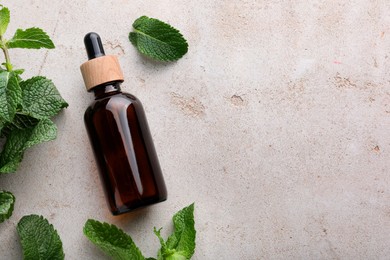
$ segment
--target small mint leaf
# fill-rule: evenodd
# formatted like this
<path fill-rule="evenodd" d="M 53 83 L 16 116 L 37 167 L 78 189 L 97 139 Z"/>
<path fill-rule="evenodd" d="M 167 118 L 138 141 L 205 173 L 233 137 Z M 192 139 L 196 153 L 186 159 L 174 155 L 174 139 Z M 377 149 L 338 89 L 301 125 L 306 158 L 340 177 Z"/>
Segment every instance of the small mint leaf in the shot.
<path fill-rule="evenodd" d="M 53 43 L 48 35 L 42 29 L 33 27 L 35 28 L 30 28 L 25 30 L 19 29 L 18 28 L 12 39 L 9 40 L 6 44 L 8 48 L 18 48 L 37 49 L 44 48 L 51 49 L 55 48 L 54 43 Z"/>
<path fill-rule="evenodd" d="M 130 236 L 125 233 L 114 225 L 109 224 L 100 222 L 95 220 L 89 219 L 86 223 L 84 227 L 84 233 L 89 240 L 98 247 L 115 260 L 144 260 L 144 257 L 138 248 L 134 243 Z"/>
<path fill-rule="evenodd" d="M 31 116 L 38 119 L 49 118 L 55 115 L 62 109 L 68 106 L 68 105 L 62 97 L 56 88 L 52 81 L 44 77 L 38 76 L 19 83 L 23 91 L 22 112 Z"/>
<path fill-rule="evenodd" d="M 12 70 L 16 75 L 17 79 L 20 85 L 21 80 L 22 82 L 23 80 L 20 75 L 24 73 L 24 69 L 14 69 Z M 6 63 L 5 66 L 7 66 Z"/>
<path fill-rule="evenodd" d="M 8 25 L 10 21 L 10 12 L 8 8 L 4 7 L 3 6 L 0 10 L 0 36 L 3 36 L 7 29 Z"/>
<path fill-rule="evenodd" d="M 158 260 L 165 260 L 165 259 L 167 255 L 170 255 L 175 252 L 167 248 L 166 243 L 161 235 L 161 231 L 162 229 L 161 227 L 158 231 L 154 226 L 154 233 L 158 238 L 160 242 L 161 247 L 159 251 L 158 252 Z"/>
<path fill-rule="evenodd" d="M 12 214 L 14 208 L 15 198 L 12 193 L 4 191 L 0 191 L 0 223 L 3 222 L 7 219 L 9 219 Z"/>
<path fill-rule="evenodd" d="M 50 260 L 64 260 L 64 255 L 61 240 L 57 232 L 51 224 L 45 219 L 41 216 L 34 215 L 24 216 L 19 222 L 17 226 L 17 231 L 19 235 L 23 251 L 23 260 L 41 260 L 45 259 Z"/>
<path fill-rule="evenodd" d="M 15 115 L 18 104 L 20 104 L 22 99 L 22 91 L 19 85 L 16 74 L 12 72 L 4 71 L 0 71 L 0 117 L 6 121 L 12 121 Z"/>
<path fill-rule="evenodd" d="M 21 129 L 15 129 L 8 134 L 6 142 L 4 146 L 3 150 L 0 155 L 0 173 L 8 173 L 16 171 L 20 163 L 23 158 L 24 151 L 32 146 L 43 142 L 52 140 L 56 138 L 57 129 L 55 125 L 51 120 L 47 119 L 42 119 L 34 126 L 29 128 Z"/>
<path fill-rule="evenodd" d="M 188 43 L 179 31 L 170 25 L 159 20 L 145 16 L 142 16 L 133 23 L 134 32 L 130 32 L 129 37 L 130 42 L 143 54 L 160 61 L 173 61 L 182 57 L 188 50 Z"/>
<path fill-rule="evenodd" d="M 17 74 L 18 75 L 19 75 L 23 74 L 25 70 L 23 69 L 14 69 L 13 72 Z"/>
<path fill-rule="evenodd" d="M 169 237 L 166 243 L 168 249 L 175 249 L 177 257 L 184 256 L 188 259 L 190 259 L 194 253 L 195 247 L 195 242 L 196 234 L 194 218 L 194 204 L 192 204 L 184 208 L 178 212 L 174 215 L 173 220 L 175 230 L 173 234 Z"/>
<path fill-rule="evenodd" d="M 166 244 L 164 240 L 161 235 L 161 231 L 162 229 L 161 227 L 158 231 L 154 226 L 154 233 L 158 238 L 160 242 L 160 244 L 164 249 L 166 246 Z"/>

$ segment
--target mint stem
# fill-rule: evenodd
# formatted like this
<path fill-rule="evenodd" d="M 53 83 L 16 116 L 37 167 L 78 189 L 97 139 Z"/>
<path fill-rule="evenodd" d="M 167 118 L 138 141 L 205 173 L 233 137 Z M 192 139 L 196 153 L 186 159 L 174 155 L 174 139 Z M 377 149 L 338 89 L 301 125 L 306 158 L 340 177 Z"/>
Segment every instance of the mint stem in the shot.
<path fill-rule="evenodd" d="M 5 58 L 6 62 L 5 65 L 8 72 L 12 71 L 12 66 L 10 60 L 8 49 L 3 41 L 3 37 L 1 36 L 0 35 L 1 48 L 3 51 Z"/>

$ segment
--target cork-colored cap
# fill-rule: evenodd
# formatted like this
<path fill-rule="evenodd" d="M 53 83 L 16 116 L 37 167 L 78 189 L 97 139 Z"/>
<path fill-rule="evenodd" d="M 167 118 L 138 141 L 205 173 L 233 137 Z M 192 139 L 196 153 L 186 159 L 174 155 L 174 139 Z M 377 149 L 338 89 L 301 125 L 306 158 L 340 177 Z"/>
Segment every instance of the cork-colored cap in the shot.
<path fill-rule="evenodd" d="M 115 81 L 124 81 L 123 74 L 117 57 L 112 55 L 108 55 L 106 56 L 101 56 L 90 60 L 84 63 L 80 67 L 81 71 L 85 84 L 87 90 L 89 91 L 93 88 L 97 86 L 108 82 Z"/>

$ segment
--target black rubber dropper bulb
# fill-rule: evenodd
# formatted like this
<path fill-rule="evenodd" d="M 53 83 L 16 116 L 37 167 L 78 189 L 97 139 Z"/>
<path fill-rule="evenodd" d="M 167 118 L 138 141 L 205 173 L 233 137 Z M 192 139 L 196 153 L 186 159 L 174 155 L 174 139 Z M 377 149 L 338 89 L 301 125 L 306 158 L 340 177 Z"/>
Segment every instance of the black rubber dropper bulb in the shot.
<path fill-rule="evenodd" d="M 104 48 L 103 47 L 100 36 L 96 33 L 95 32 L 91 32 L 87 34 L 86 34 L 84 38 L 84 42 L 89 60 L 93 59 L 98 57 L 105 56 Z"/>

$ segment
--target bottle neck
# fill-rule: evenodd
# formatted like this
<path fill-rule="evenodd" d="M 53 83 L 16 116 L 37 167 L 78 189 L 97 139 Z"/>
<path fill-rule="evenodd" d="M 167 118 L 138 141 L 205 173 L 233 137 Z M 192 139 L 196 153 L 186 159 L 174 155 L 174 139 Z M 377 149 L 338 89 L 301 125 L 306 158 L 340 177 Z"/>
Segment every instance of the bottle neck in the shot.
<path fill-rule="evenodd" d="M 120 87 L 121 83 L 120 81 L 116 81 L 114 82 L 109 82 L 98 86 L 92 89 L 93 93 L 94 91 L 95 99 L 98 99 L 116 94 L 121 93 L 121 89 Z"/>

